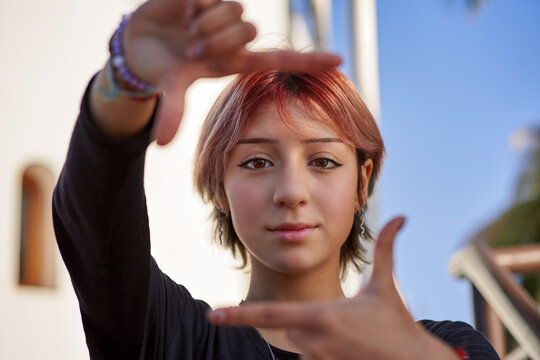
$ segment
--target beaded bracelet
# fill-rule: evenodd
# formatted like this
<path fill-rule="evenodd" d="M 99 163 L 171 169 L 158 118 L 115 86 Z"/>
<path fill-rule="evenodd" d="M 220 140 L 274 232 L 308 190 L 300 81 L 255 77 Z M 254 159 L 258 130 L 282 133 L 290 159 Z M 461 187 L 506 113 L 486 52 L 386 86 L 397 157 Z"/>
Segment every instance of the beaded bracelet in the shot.
<path fill-rule="evenodd" d="M 130 99 L 141 103 L 151 99 L 159 97 L 159 93 L 152 91 L 134 91 L 123 88 L 118 86 L 117 81 L 115 77 L 114 71 L 111 59 L 109 59 L 105 66 L 105 72 L 109 86 L 109 90 L 99 86 L 98 91 L 99 95 L 106 100 L 110 101 L 115 100 L 118 96 L 120 94 L 127 96 Z"/>
<path fill-rule="evenodd" d="M 154 86 L 140 79 L 130 71 L 126 63 L 122 45 L 122 35 L 127 21 L 130 17 L 130 14 L 123 16 L 118 28 L 114 33 L 109 44 L 110 58 L 105 67 L 106 74 L 109 85 L 109 89 L 99 88 L 98 92 L 105 100 L 115 100 L 119 94 L 124 95 L 131 99 L 140 102 L 159 97 L 159 90 Z"/>

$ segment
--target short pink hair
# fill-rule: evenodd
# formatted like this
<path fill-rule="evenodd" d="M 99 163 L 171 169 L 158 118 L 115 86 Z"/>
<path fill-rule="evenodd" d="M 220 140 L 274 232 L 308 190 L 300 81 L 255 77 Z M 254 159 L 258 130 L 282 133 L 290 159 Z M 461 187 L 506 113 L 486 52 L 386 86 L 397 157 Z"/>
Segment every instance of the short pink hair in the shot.
<path fill-rule="evenodd" d="M 371 195 L 380 170 L 384 150 L 384 144 L 377 125 L 374 119 L 351 82 L 336 69 L 324 71 L 314 71 L 305 73 L 272 71 L 252 73 L 238 75 L 221 94 L 210 111 L 203 125 L 195 156 L 194 181 L 197 190 L 204 201 L 213 203 L 217 210 L 212 216 L 215 222 L 215 234 L 218 234 L 218 221 L 222 222 L 224 246 L 230 248 L 234 256 L 240 255 L 244 267 L 247 263 L 246 250 L 236 234 L 229 215 L 220 212 L 226 199 L 223 184 L 224 173 L 228 155 L 259 108 L 268 103 L 274 103 L 284 124 L 290 128 L 303 132 L 294 122 L 287 112 L 287 106 L 293 101 L 302 106 L 310 117 L 329 126 L 348 143 L 356 148 L 359 174 L 361 166 L 367 158 L 373 160 L 373 172 L 368 185 L 368 194 L 362 194 L 361 176 L 358 185 L 359 197 L 365 206 L 367 196 Z M 361 225 L 359 217 L 355 217 L 351 232 L 341 249 L 341 270 L 343 275 L 349 264 L 360 271 L 366 261 L 364 257 L 365 251 L 360 238 Z M 364 238 L 372 238 L 368 231 Z"/>

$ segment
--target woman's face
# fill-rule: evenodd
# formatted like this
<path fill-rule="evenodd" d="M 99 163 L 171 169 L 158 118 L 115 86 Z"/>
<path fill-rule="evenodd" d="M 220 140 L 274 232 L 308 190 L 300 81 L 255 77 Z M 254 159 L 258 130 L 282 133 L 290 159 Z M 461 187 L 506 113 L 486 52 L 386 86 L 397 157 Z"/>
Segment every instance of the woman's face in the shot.
<path fill-rule="evenodd" d="M 355 149 L 343 142 L 339 135 L 322 123 L 316 123 L 298 106 L 291 102 L 288 110 L 294 122 L 302 128 L 309 126 L 309 136 L 303 135 L 288 128 L 282 123 L 274 104 L 265 105 L 258 110 L 237 144 L 230 152 L 225 171 L 224 186 L 228 208 L 236 232 L 250 255 L 251 265 L 254 272 L 259 268 L 270 269 L 281 273 L 298 274 L 325 267 L 338 272 L 340 248 L 350 232 L 354 218 L 354 212 L 360 208 L 357 192 L 358 171 Z M 371 169 L 371 160 L 367 161 L 363 172 L 368 178 L 362 183 L 367 184 Z"/>

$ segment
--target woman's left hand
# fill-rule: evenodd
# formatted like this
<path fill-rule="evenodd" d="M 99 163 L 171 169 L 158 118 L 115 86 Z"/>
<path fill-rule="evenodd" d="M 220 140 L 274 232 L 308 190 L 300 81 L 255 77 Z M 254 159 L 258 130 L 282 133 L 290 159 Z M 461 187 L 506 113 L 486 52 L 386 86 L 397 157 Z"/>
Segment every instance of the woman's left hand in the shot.
<path fill-rule="evenodd" d="M 275 303 L 261 303 L 247 304 L 237 307 L 218 309 L 209 313 L 209 320 L 216 324 L 237 325 L 249 325 L 260 328 L 286 329 L 289 339 L 299 347 L 304 360 L 319 359 L 393 359 L 459 359 L 450 347 L 430 334 L 415 322 L 404 305 L 395 286 L 393 276 L 393 257 L 392 252 L 395 235 L 404 223 L 404 218 L 400 217 L 391 220 L 381 231 L 376 244 L 373 273 L 368 285 L 352 298 L 319 304 Z"/>

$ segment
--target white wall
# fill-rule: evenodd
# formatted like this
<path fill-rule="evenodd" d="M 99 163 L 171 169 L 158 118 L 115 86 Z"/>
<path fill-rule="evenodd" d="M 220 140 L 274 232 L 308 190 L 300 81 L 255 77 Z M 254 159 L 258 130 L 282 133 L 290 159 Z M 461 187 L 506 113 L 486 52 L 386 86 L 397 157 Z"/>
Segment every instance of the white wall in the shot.
<path fill-rule="evenodd" d="M 77 302 L 65 268 L 57 251 L 57 285 L 55 289 L 19 287 L 17 283 L 20 213 L 20 178 L 25 165 L 36 162 L 44 164 L 57 176 L 61 170 L 82 92 L 90 76 L 102 66 L 107 56 L 107 42 L 122 14 L 131 10 L 137 2 L 132 0 L 107 1 L 55 0 L 46 2 L 25 0 L 0 2 L 0 46 L 1 50 L 0 87 L 0 359 L 88 359 Z M 203 298 L 212 304 L 238 303 L 243 295 L 247 279 L 232 268 L 231 257 L 209 245 L 208 208 L 202 205 L 192 191 L 191 180 L 192 156 L 201 121 L 226 80 L 199 81 L 190 92 L 181 133 L 170 146 L 159 148 L 153 145 L 149 151 L 146 179 L 154 255 L 163 270 L 176 280 L 186 285 L 195 297 Z M 256 22 L 261 33 L 283 33 L 286 28 L 286 0 L 263 1 L 245 0 L 246 17 Z"/>

